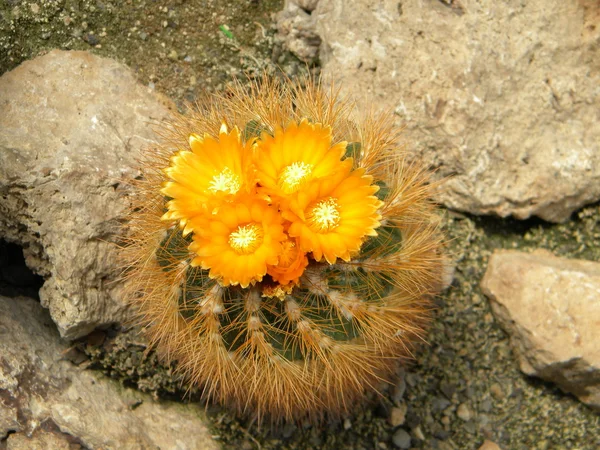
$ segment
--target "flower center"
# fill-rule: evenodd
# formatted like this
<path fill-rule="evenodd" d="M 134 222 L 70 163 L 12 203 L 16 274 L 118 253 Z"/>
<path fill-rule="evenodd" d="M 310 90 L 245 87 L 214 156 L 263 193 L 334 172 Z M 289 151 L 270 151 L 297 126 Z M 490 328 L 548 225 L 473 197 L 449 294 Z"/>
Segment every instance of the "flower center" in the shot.
<path fill-rule="evenodd" d="M 283 168 L 278 179 L 280 187 L 287 194 L 295 192 L 300 186 L 304 182 L 309 178 L 312 172 L 313 166 L 309 163 L 301 162 L 295 162 Z"/>
<path fill-rule="evenodd" d="M 309 211 L 307 217 L 309 226 L 319 232 L 328 232 L 334 229 L 339 225 L 340 217 L 339 205 L 336 198 L 330 197 L 329 198 L 322 200 L 314 205 Z"/>
<path fill-rule="evenodd" d="M 214 193 L 220 192 L 224 192 L 231 195 L 236 194 L 239 190 L 241 186 L 240 177 L 235 174 L 232 170 L 227 167 L 225 167 L 221 172 L 213 177 L 209 185 L 208 190 Z"/>
<path fill-rule="evenodd" d="M 290 266 L 295 260 L 297 255 L 297 251 L 295 243 L 291 240 L 287 240 L 282 243 L 282 251 L 280 255 L 279 260 L 278 266 L 285 268 Z"/>
<path fill-rule="evenodd" d="M 241 255 L 245 255 L 253 253 L 263 242 L 263 230 L 259 225 L 255 224 L 239 225 L 236 230 L 229 235 L 229 244 L 235 252 Z"/>

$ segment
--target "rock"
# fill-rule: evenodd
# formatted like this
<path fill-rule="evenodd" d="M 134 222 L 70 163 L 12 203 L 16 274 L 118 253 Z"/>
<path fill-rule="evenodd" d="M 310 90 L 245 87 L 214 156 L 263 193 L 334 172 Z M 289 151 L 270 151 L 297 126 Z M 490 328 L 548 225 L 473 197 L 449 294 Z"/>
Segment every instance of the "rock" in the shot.
<path fill-rule="evenodd" d="M 311 62 L 315 60 L 318 54 L 321 39 L 315 31 L 315 18 L 310 12 L 310 7 L 315 6 L 317 2 L 313 0 L 308 0 L 304 1 L 300 0 L 292 1 L 286 0 L 283 11 L 278 14 L 277 23 L 278 35 L 283 41 L 286 48 L 301 60 L 307 62 Z"/>
<path fill-rule="evenodd" d="M 86 334 L 96 327 L 124 320 L 128 311 L 120 296 L 121 284 L 115 282 L 118 275 L 114 241 L 126 203 L 127 181 L 138 175 L 135 161 L 141 148 L 150 144 L 154 137 L 150 124 L 166 117 L 168 113 L 167 102 L 150 93 L 136 81 L 134 74 L 122 64 L 83 52 L 55 51 L 25 63 L 0 77 L 0 192 L 3 201 L 0 210 L 0 237 L 23 246 L 27 266 L 47 279 L 39 294 L 43 305 L 48 308 L 63 337 L 73 339 Z"/>
<path fill-rule="evenodd" d="M 90 371 L 84 371 L 61 357 L 69 348 L 60 338 L 48 314 L 37 301 L 23 297 L 13 298 L 0 297 L 0 441 L 9 433 L 8 448 L 51 448 L 62 449 L 66 443 L 80 443 L 84 448 L 119 449 L 217 449 L 205 424 L 203 408 L 196 404 L 183 405 L 170 402 L 157 402 L 147 395 L 121 386 L 116 382 Z"/>
<path fill-rule="evenodd" d="M 392 437 L 392 441 L 394 445 L 398 448 L 403 449 L 409 449 L 411 446 L 411 437 L 409 433 L 401 428 L 396 431 Z"/>
<path fill-rule="evenodd" d="M 393 402 L 396 406 L 400 406 L 402 403 L 402 399 L 405 393 L 406 389 L 405 373 L 405 369 L 401 368 L 398 372 L 398 378 L 394 384 L 394 387 L 392 393 L 391 398 Z"/>
<path fill-rule="evenodd" d="M 472 418 L 472 414 L 470 410 L 466 404 L 465 403 L 461 403 L 458 407 L 456 412 L 457 416 L 457 417 L 466 422 L 467 422 Z"/>
<path fill-rule="evenodd" d="M 501 448 L 495 443 L 491 441 L 487 440 L 485 440 L 483 444 L 480 446 L 478 450 L 501 450 Z"/>
<path fill-rule="evenodd" d="M 600 199 L 600 98 L 597 88 L 600 83 L 600 28 L 595 25 L 600 15 L 600 4 L 595 0 L 550 3 L 544 0 L 498 2 L 494 0 L 467 1 L 369 0 L 321 0 L 310 17 L 315 19 L 315 30 L 322 40 L 320 52 L 324 75 L 337 80 L 342 90 L 356 97 L 369 98 L 377 108 L 392 108 L 406 127 L 404 135 L 407 146 L 444 176 L 451 175 L 439 199 L 450 208 L 481 214 L 513 215 L 522 219 L 534 215 L 553 222 L 565 221 L 575 209 Z"/>
<path fill-rule="evenodd" d="M 600 411 L 600 348 L 597 337 L 600 320 L 600 263 L 555 257 L 550 252 L 539 250 L 530 254 L 509 250 L 496 250 L 490 259 L 481 286 L 484 292 L 490 299 L 493 312 L 501 325 L 510 336 L 511 345 L 518 356 L 521 370 L 527 374 L 554 382 L 562 389 L 575 395 L 583 402 Z"/>
<path fill-rule="evenodd" d="M 77 443 L 75 439 L 68 435 L 63 433 L 59 430 L 56 432 L 49 432 L 40 428 L 36 430 L 32 436 L 28 436 L 22 433 L 18 433 L 10 434 L 6 440 L 7 450 L 46 450 L 50 449 L 55 450 L 72 450 L 81 448 Z M 73 444 L 78 446 L 71 445 Z"/>
<path fill-rule="evenodd" d="M 450 401 L 442 397 L 434 397 L 431 403 L 432 407 L 432 410 L 436 412 L 442 411 L 444 410 L 451 405 Z"/>
<path fill-rule="evenodd" d="M 389 415 L 388 420 L 389 424 L 393 427 L 397 427 L 405 423 L 407 410 L 407 406 L 404 402 L 400 407 L 392 407 Z"/>
<path fill-rule="evenodd" d="M 315 10 L 319 1 L 320 0 L 289 0 L 289 3 L 293 3 L 295 4 L 307 12 L 311 13 L 311 12 Z"/>

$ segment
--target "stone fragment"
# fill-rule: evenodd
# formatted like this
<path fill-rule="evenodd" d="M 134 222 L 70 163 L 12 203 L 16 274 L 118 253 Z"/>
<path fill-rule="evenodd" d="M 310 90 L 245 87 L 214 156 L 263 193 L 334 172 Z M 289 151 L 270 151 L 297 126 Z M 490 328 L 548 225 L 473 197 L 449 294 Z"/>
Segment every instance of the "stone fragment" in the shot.
<path fill-rule="evenodd" d="M 84 448 L 141 450 L 153 448 L 201 450 L 218 449 L 205 424 L 203 408 L 196 404 L 183 405 L 170 402 L 157 402 L 147 395 L 121 386 L 116 382 L 93 372 L 82 370 L 61 357 L 68 351 L 68 345 L 61 340 L 48 314 L 37 301 L 24 297 L 12 298 L 0 297 L 0 442 L 12 431 L 7 440 L 8 448 L 51 448 L 62 449 L 66 443 L 80 443 Z"/>
<path fill-rule="evenodd" d="M 495 442 L 487 440 L 485 440 L 483 444 L 480 446 L 478 450 L 501 450 L 501 446 L 500 448 Z"/>
<path fill-rule="evenodd" d="M 23 64 L 0 77 L 0 237 L 23 246 L 27 266 L 47 279 L 40 292 L 41 303 L 48 308 L 63 337 L 73 339 L 86 334 L 96 327 L 123 320 L 127 313 L 125 304 L 120 297 L 121 284 L 115 282 L 118 273 L 114 243 L 127 202 L 127 182 L 138 175 L 135 162 L 141 148 L 151 144 L 154 137 L 150 124 L 167 117 L 168 101 L 162 100 L 137 82 L 132 71 L 120 63 L 83 52 L 56 50 Z"/>
<path fill-rule="evenodd" d="M 80 447 L 71 436 L 59 432 L 49 432 L 39 428 L 31 437 L 23 433 L 18 433 L 10 434 L 6 441 L 6 450 L 70 450 L 82 448 Z"/>
<path fill-rule="evenodd" d="M 595 0 L 551 2 L 544 0 L 498 2 L 494 0 L 471 1 L 371 0 L 321 0 L 311 16 L 316 22 L 316 31 L 322 40 L 320 54 L 324 75 L 337 80 L 342 90 L 356 97 L 370 99 L 378 109 L 392 108 L 397 113 L 399 122 L 406 125 L 404 136 L 407 146 L 444 176 L 451 175 L 439 199 L 450 208 L 474 213 L 525 218 L 535 215 L 552 222 L 565 221 L 576 208 L 600 199 L 600 94 L 600 27 L 596 26 L 600 13 L 600 3 Z"/>
<path fill-rule="evenodd" d="M 395 406 L 391 408 L 390 413 L 388 419 L 389 424 L 393 427 L 397 427 L 404 424 L 406 420 L 407 406 L 404 402 L 400 407 L 395 407 Z"/>
<path fill-rule="evenodd" d="M 392 437 L 392 441 L 395 447 L 406 450 L 411 447 L 411 437 L 409 433 L 401 428 L 396 431 Z"/>
<path fill-rule="evenodd" d="M 573 394 L 592 408 L 600 410 L 600 347 L 598 343 L 598 331 L 600 327 L 600 263 L 581 260 L 572 260 L 553 256 L 550 252 L 539 250 L 530 254 L 512 250 L 498 250 L 491 256 L 481 287 L 490 300 L 493 312 L 501 325 L 510 336 L 511 345 L 518 356 L 521 370 L 525 373 L 555 383 L 562 389 Z"/>
<path fill-rule="evenodd" d="M 287 49 L 301 60 L 307 62 L 311 62 L 315 60 L 319 52 L 319 47 L 321 43 L 321 39 L 315 31 L 315 19 L 311 11 L 310 7 L 316 7 L 316 2 L 307 1 L 303 2 L 299 0 L 293 1 L 285 1 L 284 10 L 279 13 L 277 20 L 277 27 L 279 36 L 283 39 L 284 44 Z"/>
<path fill-rule="evenodd" d="M 466 422 L 467 422 L 472 418 L 472 414 L 470 409 L 469 408 L 465 403 L 461 403 L 458 407 L 456 412 L 457 416 L 457 417 Z"/>
<path fill-rule="evenodd" d="M 304 10 L 310 13 L 315 10 L 319 1 L 320 0 L 287 0 L 288 3 L 293 3 L 295 4 Z"/>

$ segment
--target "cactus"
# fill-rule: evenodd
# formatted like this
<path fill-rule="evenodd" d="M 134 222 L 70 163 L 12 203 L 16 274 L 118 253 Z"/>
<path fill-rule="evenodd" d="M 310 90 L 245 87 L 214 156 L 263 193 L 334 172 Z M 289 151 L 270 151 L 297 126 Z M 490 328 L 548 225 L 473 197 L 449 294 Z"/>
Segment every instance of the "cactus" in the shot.
<path fill-rule="evenodd" d="M 161 356 L 172 362 L 192 385 L 200 387 L 206 399 L 229 406 L 240 413 L 275 422 L 347 413 L 370 390 L 389 380 L 398 360 L 410 356 L 415 342 L 421 339 L 430 314 L 429 298 L 442 286 L 444 260 L 438 215 L 430 198 L 435 185 L 416 162 L 408 163 L 390 114 L 368 113 L 358 117 L 352 104 L 335 89 L 309 79 L 303 85 L 264 77 L 250 83 L 235 82 L 227 94 L 207 96 L 187 116 L 180 115 L 158 127 L 161 144 L 147 150 L 141 161 L 142 175 L 134 184 L 126 247 L 122 250 L 130 297 L 143 329 Z"/>

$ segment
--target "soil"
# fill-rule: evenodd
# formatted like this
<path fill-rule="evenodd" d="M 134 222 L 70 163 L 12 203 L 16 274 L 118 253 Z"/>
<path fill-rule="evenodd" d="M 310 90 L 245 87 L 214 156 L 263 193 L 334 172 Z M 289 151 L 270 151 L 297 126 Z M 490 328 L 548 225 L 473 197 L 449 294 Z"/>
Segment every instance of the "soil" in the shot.
<path fill-rule="evenodd" d="M 351 416 L 317 425 L 288 424 L 276 429 L 258 426 L 210 404 L 207 410 L 215 438 L 227 449 L 382 449 L 405 448 L 444 449 L 476 449 L 488 438 L 506 449 L 600 449 L 600 416 L 551 384 L 521 374 L 507 337 L 495 320 L 487 301 L 479 287 L 489 257 L 495 248 L 546 249 L 560 256 L 600 261 L 600 204 L 581 209 L 567 224 L 552 225 L 536 220 L 521 221 L 470 216 L 443 210 L 451 255 L 457 264 L 452 286 L 436 299 L 435 318 L 425 345 L 416 353 L 416 361 L 399 371 L 397 383 L 361 407 Z M 275 36 L 274 13 L 282 8 L 282 0 L 186 0 L 96 1 L 48 0 L 30 1 L 8 0 L 0 3 L 0 74 L 52 48 L 85 50 L 122 61 L 135 70 L 140 82 L 171 97 L 182 109 L 205 91 L 224 90 L 233 76 L 282 70 L 291 77 L 319 67 L 309 67 L 285 51 Z M 170 367 L 162 366 L 134 329 L 95 332 L 79 346 L 89 359 L 83 363 L 129 385 L 159 396 L 185 402 L 198 400 L 198 393 L 185 387 Z M 404 421 L 391 419 L 405 410 Z"/>

